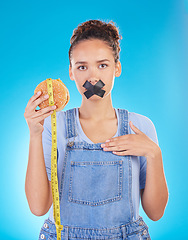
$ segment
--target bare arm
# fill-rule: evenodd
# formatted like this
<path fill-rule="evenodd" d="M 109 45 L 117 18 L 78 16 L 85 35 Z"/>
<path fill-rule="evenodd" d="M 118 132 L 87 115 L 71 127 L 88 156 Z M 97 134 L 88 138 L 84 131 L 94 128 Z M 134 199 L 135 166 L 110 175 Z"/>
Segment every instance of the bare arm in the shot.
<path fill-rule="evenodd" d="M 43 153 L 42 140 L 42 136 L 39 136 L 34 138 L 30 137 L 29 154 L 28 164 L 27 169 L 25 183 L 25 191 L 27 199 L 30 209 L 33 214 L 38 216 L 45 215 L 48 211 L 52 204 L 51 182 L 48 179 L 46 171 Z"/>
<path fill-rule="evenodd" d="M 46 171 L 43 151 L 42 138 L 42 133 L 44 129 L 43 125 L 44 123 L 44 119 L 52 114 L 53 110 L 52 111 L 53 107 L 51 106 L 44 108 L 45 109 L 36 110 L 36 108 L 39 104 L 45 100 L 44 96 L 38 97 L 41 95 L 34 94 L 30 99 L 26 107 L 24 115 L 25 118 L 29 127 L 30 133 L 29 154 L 28 163 L 25 181 L 25 191 L 27 199 L 30 209 L 33 214 L 38 216 L 45 215 L 48 211 L 52 204 L 52 200 L 51 183 L 48 179 L 47 173 Z"/>
<path fill-rule="evenodd" d="M 147 164 L 146 181 L 145 188 L 141 190 L 141 200 L 143 208 L 149 218 L 155 221 L 159 220 L 163 215 L 168 199 L 168 190 L 165 178 L 163 167 L 162 155 L 161 151 L 159 147 L 156 147 L 156 150 L 152 152 L 154 153 L 152 155 L 147 157 Z"/>

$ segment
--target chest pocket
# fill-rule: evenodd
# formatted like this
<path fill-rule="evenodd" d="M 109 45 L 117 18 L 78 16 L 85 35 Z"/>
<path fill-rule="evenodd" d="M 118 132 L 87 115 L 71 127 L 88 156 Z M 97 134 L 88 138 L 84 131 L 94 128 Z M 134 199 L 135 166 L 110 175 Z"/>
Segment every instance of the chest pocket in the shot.
<path fill-rule="evenodd" d="M 89 161 L 85 162 L 75 161 L 71 161 L 71 166 L 69 188 L 69 201 L 80 204 L 87 205 L 96 206 L 105 204 L 120 200 L 121 200 L 122 196 L 122 192 L 123 172 L 122 167 L 123 163 L 122 159 L 118 161 Z"/>

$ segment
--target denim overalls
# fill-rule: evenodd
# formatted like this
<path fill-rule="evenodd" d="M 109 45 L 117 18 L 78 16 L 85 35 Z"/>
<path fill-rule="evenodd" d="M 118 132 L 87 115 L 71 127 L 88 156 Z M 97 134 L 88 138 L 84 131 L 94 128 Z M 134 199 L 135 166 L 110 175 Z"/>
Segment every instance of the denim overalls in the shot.
<path fill-rule="evenodd" d="M 132 184 L 132 169 L 131 156 L 118 156 L 110 152 L 103 151 L 100 143 L 94 144 L 90 144 L 84 141 L 80 142 L 73 141 L 77 135 L 75 113 L 75 108 L 65 111 L 66 119 L 67 143 L 61 181 L 59 185 L 61 223 L 63 226 L 61 233 L 61 240 L 68 240 L 79 239 L 88 240 L 119 239 L 134 240 L 143 239 L 150 240 L 148 228 L 141 216 L 135 221 L 133 221 Z M 51 220 L 46 219 L 42 227 L 39 235 L 39 239 L 53 240 L 57 238 L 55 225 Z M 120 118 L 120 135 L 128 134 L 128 111 L 123 109 L 118 109 Z"/>

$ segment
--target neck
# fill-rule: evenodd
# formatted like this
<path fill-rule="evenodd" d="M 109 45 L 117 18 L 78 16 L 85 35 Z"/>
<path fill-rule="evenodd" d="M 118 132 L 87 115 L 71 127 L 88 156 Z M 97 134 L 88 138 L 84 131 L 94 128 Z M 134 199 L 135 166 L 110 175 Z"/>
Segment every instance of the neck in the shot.
<path fill-rule="evenodd" d="M 82 99 L 82 102 L 80 107 L 79 110 L 79 116 L 81 119 L 90 120 L 98 122 L 98 121 L 116 118 L 116 114 L 114 109 L 112 105 L 111 95 L 110 94 L 103 99 L 91 100 L 87 99 L 86 100 L 84 96 Z"/>

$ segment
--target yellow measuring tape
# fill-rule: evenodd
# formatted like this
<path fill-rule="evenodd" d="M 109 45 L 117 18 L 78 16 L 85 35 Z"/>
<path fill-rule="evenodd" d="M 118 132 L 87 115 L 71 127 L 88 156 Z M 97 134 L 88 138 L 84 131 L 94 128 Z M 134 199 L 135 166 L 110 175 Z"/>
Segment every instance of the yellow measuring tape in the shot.
<path fill-rule="evenodd" d="M 53 214 L 56 227 L 57 236 L 57 240 L 61 240 L 61 230 L 63 229 L 63 225 L 61 225 L 60 216 L 60 212 L 59 193 L 58 186 L 57 167 L 57 139 L 56 120 L 56 112 L 55 109 L 51 115 L 51 124 L 52 140 L 51 159 L 51 181 L 53 200 Z M 53 92 L 52 80 L 53 79 L 49 78 L 47 80 L 47 88 L 49 96 L 49 105 L 52 106 L 54 105 Z"/>

